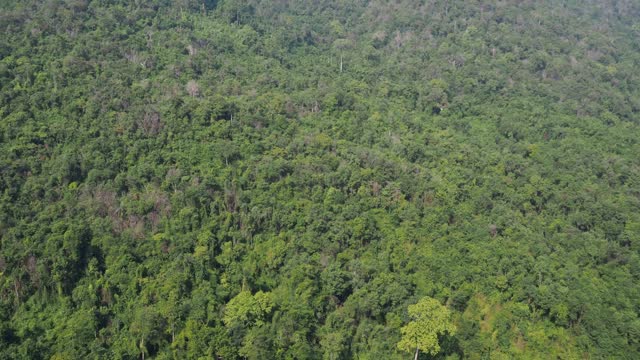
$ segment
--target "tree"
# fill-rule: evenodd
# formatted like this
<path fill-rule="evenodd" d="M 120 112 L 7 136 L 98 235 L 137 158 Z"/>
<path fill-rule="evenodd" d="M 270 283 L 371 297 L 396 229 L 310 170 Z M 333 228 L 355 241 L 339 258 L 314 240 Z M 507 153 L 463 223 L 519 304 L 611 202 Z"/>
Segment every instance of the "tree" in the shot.
<path fill-rule="evenodd" d="M 196 97 L 199 95 L 200 91 L 198 83 L 194 80 L 190 80 L 187 84 L 186 87 L 187 93 L 192 97 Z"/>
<path fill-rule="evenodd" d="M 440 350 L 440 346 L 438 342 L 438 336 L 446 333 L 453 336 L 457 330 L 451 319 L 451 312 L 437 300 L 429 297 L 424 297 L 418 303 L 408 306 L 408 311 L 411 321 L 405 326 L 401 328 L 402 337 L 396 346 L 401 350 L 411 352 L 415 351 L 414 360 L 418 359 L 420 349 L 432 355 L 437 354 Z"/>
<path fill-rule="evenodd" d="M 245 326 L 255 324 L 261 325 L 264 321 L 265 315 L 269 313 L 273 307 L 270 293 L 265 293 L 259 290 L 256 294 L 252 295 L 250 291 L 243 290 L 226 305 L 223 321 L 227 326 Z"/>
<path fill-rule="evenodd" d="M 343 69 L 343 59 L 344 51 L 349 49 L 353 46 L 352 42 L 348 39 L 338 39 L 334 41 L 333 46 L 339 54 L 340 59 L 339 62 L 339 72 L 342 73 Z"/>
<path fill-rule="evenodd" d="M 156 310 L 151 307 L 145 306 L 137 308 L 134 319 L 130 327 L 131 334 L 135 336 L 140 353 L 141 359 L 144 360 L 146 355 L 149 351 L 148 345 L 158 345 L 160 339 L 162 339 L 160 328 L 161 330 L 165 325 Z"/>

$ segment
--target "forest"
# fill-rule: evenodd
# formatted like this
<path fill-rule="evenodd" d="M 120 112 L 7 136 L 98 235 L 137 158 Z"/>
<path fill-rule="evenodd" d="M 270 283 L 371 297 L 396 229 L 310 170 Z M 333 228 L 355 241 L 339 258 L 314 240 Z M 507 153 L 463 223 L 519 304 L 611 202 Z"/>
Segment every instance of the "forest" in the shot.
<path fill-rule="evenodd" d="M 640 359 L 640 3 L 633 0 L 472 1 L 404 0 L 1 0 L 0 9 L 0 359 L 252 359 L 448 359 Z"/>

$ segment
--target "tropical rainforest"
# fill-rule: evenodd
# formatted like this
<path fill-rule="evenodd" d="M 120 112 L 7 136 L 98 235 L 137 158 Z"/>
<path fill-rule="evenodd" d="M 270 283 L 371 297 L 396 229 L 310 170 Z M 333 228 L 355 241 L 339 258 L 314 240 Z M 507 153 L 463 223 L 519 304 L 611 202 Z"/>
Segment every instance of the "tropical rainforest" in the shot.
<path fill-rule="evenodd" d="M 632 0 L 549 1 L 275 0 L 2 0 L 0 10 L 0 359 L 640 359 L 640 3 Z"/>

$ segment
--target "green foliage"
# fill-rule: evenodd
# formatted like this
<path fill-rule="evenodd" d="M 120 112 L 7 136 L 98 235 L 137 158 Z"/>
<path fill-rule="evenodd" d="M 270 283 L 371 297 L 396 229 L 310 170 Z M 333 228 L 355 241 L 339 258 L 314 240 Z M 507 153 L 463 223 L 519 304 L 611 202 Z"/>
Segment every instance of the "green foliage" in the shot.
<path fill-rule="evenodd" d="M 401 350 L 407 351 L 411 353 L 415 352 L 417 357 L 419 349 L 432 355 L 436 355 L 441 349 L 438 338 L 441 335 L 453 336 L 456 332 L 456 328 L 451 319 L 451 312 L 437 300 L 429 297 L 425 297 L 418 301 L 418 303 L 408 306 L 408 312 L 410 319 L 409 323 L 400 329 L 402 337 L 396 346 Z"/>
<path fill-rule="evenodd" d="M 270 294 L 259 291 L 253 295 L 249 291 L 243 290 L 226 304 L 223 320 L 225 324 L 230 327 L 236 327 L 238 326 L 245 327 L 253 325 L 264 325 L 264 320 L 266 315 L 271 312 L 273 306 Z"/>
<path fill-rule="evenodd" d="M 403 359 L 409 356 L 397 346 L 409 332 L 425 334 L 424 358 L 439 345 L 438 359 L 636 358 L 640 350 L 640 201 L 639 114 L 640 106 L 639 4 L 629 1 L 512 3 L 384 1 L 68 1 L 0 0 L 0 262 L 0 358 L 167 359 Z M 448 315 L 441 319 L 453 337 L 415 325 L 445 311 L 431 301 L 434 311 L 407 312 L 416 299 L 442 299 Z"/>

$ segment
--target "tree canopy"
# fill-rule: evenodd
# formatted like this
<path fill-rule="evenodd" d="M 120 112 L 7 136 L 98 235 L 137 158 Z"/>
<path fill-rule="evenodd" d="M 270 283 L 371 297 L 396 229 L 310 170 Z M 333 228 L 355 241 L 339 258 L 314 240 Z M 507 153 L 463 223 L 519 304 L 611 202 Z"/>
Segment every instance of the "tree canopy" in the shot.
<path fill-rule="evenodd" d="M 400 329 L 402 336 L 400 341 L 397 345 L 399 349 L 410 352 L 414 352 L 417 360 L 420 350 L 435 356 L 440 351 L 439 338 L 440 335 L 455 335 L 456 328 L 451 319 L 451 312 L 437 300 L 429 297 L 424 297 L 418 303 L 408 306 L 408 313 L 411 320 L 408 324 Z"/>
<path fill-rule="evenodd" d="M 640 349 L 640 3 L 628 0 L 465 2 L 461 1 L 65 0 L 4 0 L 0 2 L 0 353 L 2 359 L 409 359 L 418 347 L 420 359 L 637 359 Z"/>

